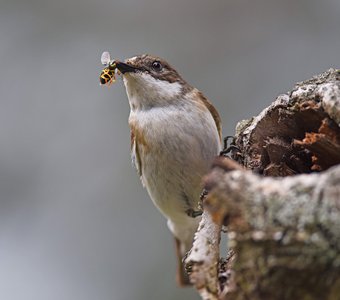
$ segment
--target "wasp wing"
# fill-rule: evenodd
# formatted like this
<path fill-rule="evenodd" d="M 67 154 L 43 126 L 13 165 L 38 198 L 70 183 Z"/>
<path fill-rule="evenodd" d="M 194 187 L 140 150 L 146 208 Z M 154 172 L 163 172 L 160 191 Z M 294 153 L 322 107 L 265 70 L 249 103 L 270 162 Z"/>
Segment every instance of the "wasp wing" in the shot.
<path fill-rule="evenodd" d="M 109 52 L 105 51 L 104 51 L 101 56 L 101 62 L 103 65 L 107 65 L 109 64 L 111 59 L 110 56 Z"/>

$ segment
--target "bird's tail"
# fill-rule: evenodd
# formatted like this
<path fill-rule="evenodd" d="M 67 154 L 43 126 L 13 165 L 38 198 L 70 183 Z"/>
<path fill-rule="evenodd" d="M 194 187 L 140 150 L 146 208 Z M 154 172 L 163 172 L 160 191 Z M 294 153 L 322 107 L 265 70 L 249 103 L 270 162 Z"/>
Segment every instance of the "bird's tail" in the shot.
<path fill-rule="evenodd" d="M 186 271 L 184 266 L 183 259 L 186 253 L 183 254 L 183 252 L 187 252 L 182 250 L 184 250 L 183 244 L 179 239 L 175 238 L 176 253 L 177 259 L 177 269 L 176 280 L 178 285 L 183 287 L 191 285 L 189 277 Z"/>
<path fill-rule="evenodd" d="M 189 217 L 185 219 L 185 222 L 173 222 L 168 218 L 168 226 L 170 230 L 173 234 L 175 238 L 176 253 L 177 259 L 177 282 L 179 286 L 185 286 L 190 285 L 189 277 L 184 267 L 183 260 L 187 253 L 192 247 L 195 232 L 196 232 L 200 219 L 200 217 L 194 218 L 189 218 Z"/>

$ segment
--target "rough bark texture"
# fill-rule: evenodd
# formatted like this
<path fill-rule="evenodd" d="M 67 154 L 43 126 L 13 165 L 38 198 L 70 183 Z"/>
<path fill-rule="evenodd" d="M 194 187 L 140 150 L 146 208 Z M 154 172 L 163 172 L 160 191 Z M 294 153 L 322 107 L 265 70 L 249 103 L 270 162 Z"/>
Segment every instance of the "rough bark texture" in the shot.
<path fill-rule="evenodd" d="M 218 291 L 214 296 L 201 293 L 203 299 L 340 299 L 340 164 L 340 75 L 340 71 L 332 69 L 307 81 L 298 83 L 292 91 L 277 98 L 275 102 L 258 115 L 250 120 L 239 122 L 231 149 L 231 155 L 234 160 L 223 156 L 216 160 L 213 170 L 205 177 L 205 188 L 210 192 L 203 203 L 206 217 L 202 220 L 200 228 L 204 227 L 207 221 L 212 227 L 211 219 L 217 224 L 226 225 L 228 229 L 228 246 L 233 249 L 225 259 L 218 259 L 218 248 L 214 246 L 208 256 L 195 256 L 196 273 Z M 219 264 L 219 276 L 206 273 L 203 266 Z M 200 253 L 204 253 L 206 246 L 197 244 Z M 196 241 L 201 239 L 202 229 L 196 233 Z M 206 287 L 200 285 L 200 291 Z"/>
<path fill-rule="evenodd" d="M 307 81 L 298 83 L 292 91 L 277 98 L 275 102 L 258 115 L 250 120 L 240 122 L 237 127 L 235 145 L 239 150 L 233 152 L 233 158 L 247 168 L 266 176 L 285 176 L 325 170 L 331 166 L 340 163 L 340 71 L 332 69 Z"/>
<path fill-rule="evenodd" d="M 217 300 L 219 292 L 218 289 L 218 271 L 219 249 L 221 226 L 218 224 L 213 222 L 211 215 L 205 212 L 203 213 L 201 221 L 194 240 L 193 246 L 186 258 L 186 265 L 187 271 L 190 276 L 191 281 L 199 292 L 203 299 Z"/>
<path fill-rule="evenodd" d="M 233 248 L 237 256 L 233 268 L 235 276 L 233 286 L 236 282 L 237 289 L 226 295 L 225 299 L 340 299 L 340 167 L 336 166 L 322 173 L 282 178 L 264 178 L 249 171 L 237 171 L 227 172 L 220 167 L 214 169 L 206 180 L 211 190 L 209 197 L 205 200 L 205 210 L 210 213 L 215 221 L 219 223 L 225 221 L 228 225 L 229 246 Z"/>

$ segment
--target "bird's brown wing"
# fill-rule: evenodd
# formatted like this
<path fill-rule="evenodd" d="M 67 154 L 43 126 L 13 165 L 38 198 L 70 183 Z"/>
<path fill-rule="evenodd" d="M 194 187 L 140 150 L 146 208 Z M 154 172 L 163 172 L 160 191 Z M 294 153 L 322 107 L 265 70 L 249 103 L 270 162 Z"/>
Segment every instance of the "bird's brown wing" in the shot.
<path fill-rule="evenodd" d="M 142 167 L 140 153 L 138 145 L 138 141 L 136 137 L 136 132 L 133 126 L 130 126 L 131 130 L 130 132 L 131 148 L 131 155 L 133 163 L 140 177 L 142 177 Z"/>
<path fill-rule="evenodd" d="M 221 119 L 218 112 L 211 102 L 199 91 L 197 89 L 195 92 L 197 93 L 198 99 L 200 99 L 204 106 L 208 109 L 212 116 L 215 122 L 218 133 L 221 142 L 222 140 L 222 126 Z"/>

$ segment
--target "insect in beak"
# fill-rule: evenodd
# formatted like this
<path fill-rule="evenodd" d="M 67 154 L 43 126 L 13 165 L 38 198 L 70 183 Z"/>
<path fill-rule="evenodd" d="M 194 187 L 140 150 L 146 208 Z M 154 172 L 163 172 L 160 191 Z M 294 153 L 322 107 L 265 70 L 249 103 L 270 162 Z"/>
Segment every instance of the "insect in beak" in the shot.
<path fill-rule="evenodd" d="M 102 71 L 100 75 L 100 84 L 103 85 L 107 85 L 109 88 L 116 80 L 116 71 L 117 69 L 117 74 L 120 75 L 120 71 L 118 74 L 118 71 L 116 63 L 114 60 L 111 60 L 109 52 L 105 51 L 104 53 L 103 51 L 101 58 L 101 62 L 105 67 Z"/>

